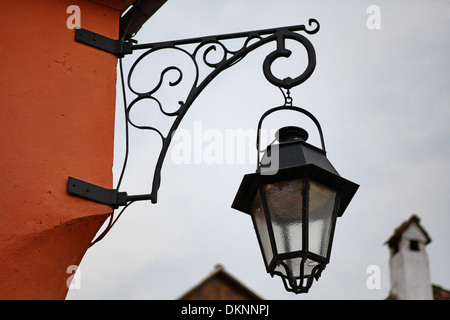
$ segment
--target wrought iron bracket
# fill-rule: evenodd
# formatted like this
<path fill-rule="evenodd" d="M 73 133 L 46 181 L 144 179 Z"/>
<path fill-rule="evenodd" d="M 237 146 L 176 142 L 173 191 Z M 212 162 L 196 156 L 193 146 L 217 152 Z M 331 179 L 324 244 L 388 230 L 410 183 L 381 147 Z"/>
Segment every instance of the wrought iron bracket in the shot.
<path fill-rule="evenodd" d="M 300 25 L 236 33 L 144 44 L 136 44 L 130 41 L 114 40 L 85 29 L 77 29 L 75 35 L 76 41 L 113 54 L 120 58 L 139 50 L 147 50 L 137 58 L 129 71 L 127 84 L 130 91 L 136 95 L 135 99 L 125 106 L 126 113 L 127 129 L 129 124 L 138 129 L 155 131 L 161 137 L 162 147 L 154 171 L 151 193 L 133 196 L 128 196 L 126 192 L 119 192 L 115 189 L 105 189 L 70 177 L 67 190 L 70 194 L 94 201 L 110 205 L 114 208 L 127 205 L 130 201 L 149 200 L 153 203 L 157 203 L 157 194 L 161 180 L 161 169 L 174 133 L 194 101 L 203 90 L 218 74 L 242 60 L 248 53 L 270 42 L 276 42 L 276 49 L 265 57 L 262 65 L 263 73 L 267 80 L 275 86 L 288 90 L 306 81 L 314 71 L 316 64 L 316 57 L 314 48 L 310 41 L 298 32 L 304 32 L 308 34 L 316 34 L 321 27 L 316 19 L 308 19 L 309 27 L 305 25 Z M 168 66 L 162 70 L 158 84 L 148 91 L 141 91 L 133 88 L 131 79 L 140 62 L 152 54 L 161 50 L 175 50 L 184 54 L 192 61 L 195 67 L 195 76 L 190 90 L 184 99 L 180 99 L 175 111 L 168 112 L 155 94 L 162 86 L 165 75 L 169 72 L 178 73 L 178 79 L 169 83 L 169 87 L 175 87 L 184 79 L 182 70 L 177 66 Z M 295 72 L 300 71 L 298 76 L 279 79 L 272 73 L 271 66 L 279 58 L 288 58 L 292 52 L 286 48 L 287 40 L 292 40 L 303 45 L 307 52 L 308 64 L 304 70 L 292 70 Z M 157 103 L 159 110 L 163 115 L 174 119 L 169 131 L 164 135 L 157 127 L 139 125 L 133 122 L 130 113 L 133 107 L 145 98 Z M 227 47 L 226 40 L 234 40 L 243 39 L 243 46 L 235 51 Z M 217 61 L 213 62 L 208 58 L 211 51 L 222 51 L 222 57 Z M 201 79 L 199 64 L 209 69 L 209 73 Z"/>

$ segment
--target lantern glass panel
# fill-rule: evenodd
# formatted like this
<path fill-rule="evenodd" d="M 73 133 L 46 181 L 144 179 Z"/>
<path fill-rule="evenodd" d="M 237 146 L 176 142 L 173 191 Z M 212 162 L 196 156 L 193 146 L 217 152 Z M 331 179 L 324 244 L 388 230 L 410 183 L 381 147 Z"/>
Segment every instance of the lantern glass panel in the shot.
<path fill-rule="evenodd" d="M 263 253 L 266 265 L 267 266 L 269 265 L 273 257 L 272 248 L 266 219 L 263 205 L 261 199 L 260 192 L 257 192 L 253 201 L 252 206 L 251 213 L 252 211 L 252 216 L 259 240 Z"/>
<path fill-rule="evenodd" d="M 310 179 L 309 184 L 309 236 L 308 240 L 309 244 L 309 251 L 325 258 L 326 259 L 331 236 L 334 216 L 333 215 L 335 207 L 336 197 L 336 191 L 335 191 Z"/>
<path fill-rule="evenodd" d="M 302 215 L 302 204 L 304 185 L 303 180 L 292 180 L 288 181 L 284 181 L 263 185 L 266 199 L 275 241 L 278 255 L 280 254 L 302 250 L 302 226 L 303 222 Z"/>
<path fill-rule="evenodd" d="M 283 261 L 289 269 L 292 274 L 293 277 L 297 279 L 300 278 L 301 266 L 302 257 L 296 257 L 298 258 L 284 259 Z M 306 259 L 303 272 L 304 272 L 303 276 L 306 277 L 310 275 L 311 275 L 313 268 L 317 266 L 319 263 L 315 261 L 310 259 Z M 276 266 L 275 271 L 275 272 L 279 272 L 285 276 L 288 276 L 285 268 L 281 264 Z"/>

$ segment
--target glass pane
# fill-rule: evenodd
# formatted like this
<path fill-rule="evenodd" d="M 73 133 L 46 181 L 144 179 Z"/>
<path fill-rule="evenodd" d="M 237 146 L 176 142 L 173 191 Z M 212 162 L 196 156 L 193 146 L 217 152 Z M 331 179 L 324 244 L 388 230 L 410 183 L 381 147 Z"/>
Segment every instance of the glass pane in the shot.
<path fill-rule="evenodd" d="M 286 259 L 282 261 L 289 267 L 289 268 L 294 278 L 299 278 L 300 276 L 300 270 L 302 258 L 298 257 L 299 258 Z M 304 277 L 311 275 L 311 273 L 314 267 L 318 265 L 319 263 L 315 261 L 310 259 L 306 259 L 304 266 Z M 283 275 L 287 276 L 286 270 L 284 266 L 280 265 L 278 265 L 275 269 L 275 271 L 277 271 L 283 274 Z"/>
<path fill-rule="evenodd" d="M 259 190 L 255 196 L 254 200 L 252 204 L 252 210 L 251 210 L 254 223 L 264 254 L 266 266 L 268 266 L 273 257 L 272 249 L 271 247 L 267 224 L 262 203 L 261 198 Z"/>
<path fill-rule="evenodd" d="M 333 213 L 336 199 L 336 192 L 333 190 L 314 181 L 310 180 L 309 197 L 309 251 L 324 257 L 326 257 L 331 234 Z"/>
<path fill-rule="evenodd" d="M 302 250 L 302 195 L 305 183 L 301 180 L 293 180 L 264 185 L 264 189 L 273 230 L 278 254 Z"/>
<path fill-rule="evenodd" d="M 298 278 L 300 275 L 300 265 L 302 258 L 293 258 L 291 259 L 286 259 L 282 261 L 287 265 L 294 278 Z M 285 276 L 287 276 L 286 268 L 282 265 L 277 265 L 277 266 L 274 271 L 277 271 L 281 273 Z"/>

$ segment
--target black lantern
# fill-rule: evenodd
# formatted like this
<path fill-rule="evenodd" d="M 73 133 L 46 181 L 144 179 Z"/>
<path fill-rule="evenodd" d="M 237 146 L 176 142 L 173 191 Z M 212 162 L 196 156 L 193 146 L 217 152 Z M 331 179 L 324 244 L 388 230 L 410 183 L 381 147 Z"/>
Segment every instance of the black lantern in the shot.
<path fill-rule="evenodd" d="M 298 111 L 307 115 L 316 123 L 322 142 L 322 149 L 307 143 L 308 133 L 303 129 L 296 127 L 284 127 L 277 132 L 276 138 L 279 143 L 268 145 L 263 157 L 258 163 L 257 173 L 245 175 L 232 206 L 235 209 L 251 215 L 268 274 L 281 276 L 287 291 L 298 293 L 308 292 L 314 279 L 318 279 L 330 258 L 333 236 L 337 217 L 342 215 L 358 188 L 357 184 L 340 177 L 327 158 L 321 129 L 317 120 L 306 110 L 291 106 L 282 106 L 270 110 L 264 114 L 257 129 L 260 130 L 263 119 L 271 113 L 283 109 Z M 259 150 L 259 134 L 257 144 Z"/>
<path fill-rule="evenodd" d="M 307 25 L 294 26 L 145 44 L 134 44 L 129 38 L 132 22 L 129 30 L 121 30 L 124 39 L 114 40 L 84 29 L 77 29 L 75 35 L 76 41 L 114 54 L 121 58 L 135 50 L 147 50 L 135 60 L 128 75 L 128 88 L 136 95 L 131 103 L 124 101 L 127 147 L 122 171 L 116 189 L 108 189 L 70 177 L 66 188 L 70 194 L 118 208 L 125 206 L 114 222 L 112 214 L 108 227 L 93 243 L 101 239 L 115 223 L 125 209 L 135 201 L 148 200 L 156 203 L 161 180 L 161 170 L 175 131 L 197 97 L 218 74 L 234 65 L 254 50 L 270 42 L 276 42 L 276 49 L 267 55 L 263 63 L 263 73 L 267 80 L 281 90 L 285 98 L 285 105 L 268 110 L 259 120 L 257 143 L 258 157 L 256 173 L 249 174 L 244 177 L 232 207 L 251 215 L 268 273 L 281 276 L 287 290 L 297 293 L 307 292 L 311 286 L 314 278 L 318 278 L 329 261 L 336 219 L 342 215 L 358 188 L 356 184 L 340 177 L 327 158 L 321 128 L 315 117 L 306 110 L 293 106 L 289 91 L 309 78 L 315 69 L 316 57 L 314 48 L 309 40 L 297 32 L 302 31 L 310 35 L 317 33 L 321 27 L 316 19 L 310 19 Z M 187 95 L 179 100 L 179 108 L 169 113 L 157 97 L 167 72 L 178 72 L 178 79 L 168 84 L 173 88 L 183 81 L 183 69 L 171 64 L 162 69 L 158 83 L 148 91 L 143 92 L 132 86 L 135 71 L 145 65 L 146 57 L 163 50 L 176 50 L 190 57 L 195 68 L 194 81 Z M 162 145 L 155 168 L 150 194 L 130 195 L 119 190 L 128 159 L 128 132 L 129 124 L 140 130 L 151 130 L 160 135 Z M 279 130 L 276 137 L 279 143 L 268 145 L 260 162 L 259 134 L 262 121 L 271 113 L 282 109 L 297 111 L 306 115 L 317 125 L 322 145 L 321 149 L 306 143 L 308 136 L 305 130 L 295 127 L 285 127 Z M 298 42 L 306 49 L 308 60 L 305 70 L 297 77 L 280 79 L 272 73 L 272 65 L 278 58 L 288 58 L 293 53 L 287 47 L 286 40 Z M 156 127 L 137 125 L 130 116 L 132 108 L 140 102 L 149 100 L 158 104 L 161 113 L 173 120 L 166 135 Z M 224 40 L 242 39 L 242 47 L 238 50 L 229 48 Z M 217 63 L 209 60 L 209 53 L 218 48 L 224 53 Z M 121 65 L 122 91 L 125 96 L 125 81 Z M 208 72 L 200 77 L 202 66 L 210 68 Z M 131 19 L 137 11 L 132 9 Z"/>

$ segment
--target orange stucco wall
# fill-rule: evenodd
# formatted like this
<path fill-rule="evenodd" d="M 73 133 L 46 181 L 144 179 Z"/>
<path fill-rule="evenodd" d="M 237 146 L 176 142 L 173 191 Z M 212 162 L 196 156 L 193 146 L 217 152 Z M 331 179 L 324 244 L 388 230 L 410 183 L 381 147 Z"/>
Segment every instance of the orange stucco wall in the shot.
<path fill-rule="evenodd" d="M 122 1 L 54 0 L 1 0 L 0 39 L 0 196 L 0 299 L 64 299 L 67 293 L 67 279 L 72 275 L 67 267 L 79 264 L 91 241 L 104 221 L 112 211 L 110 207 L 70 196 L 66 191 L 68 175 L 105 187 L 112 188 L 112 175 L 116 71 L 117 57 L 74 41 L 74 30 L 67 29 L 66 22 L 69 16 L 66 12 L 68 5 L 77 4 L 81 10 L 81 27 L 117 39 Z"/>

